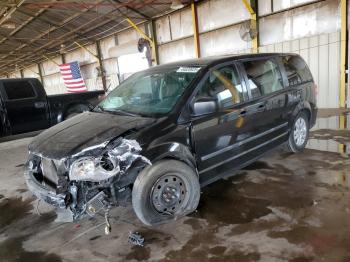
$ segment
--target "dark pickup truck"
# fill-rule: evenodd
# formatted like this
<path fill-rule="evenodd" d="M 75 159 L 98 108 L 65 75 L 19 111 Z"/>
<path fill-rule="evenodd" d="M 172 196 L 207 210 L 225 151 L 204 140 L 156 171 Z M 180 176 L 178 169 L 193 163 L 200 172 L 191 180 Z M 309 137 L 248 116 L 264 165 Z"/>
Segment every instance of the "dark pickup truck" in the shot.
<path fill-rule="evenodd" d="M 98 101 L 100 96 L 105 93 L 102 91 L 94 91 L 82 93 L 57 95 L 47 96 L 44 88 L 39 80 L 34 78 L 22 78 L 20 79 L 0 79 L 0 137 L 13 135 L 41 130 L 48 128 L 78 113 L 91 110 Z"/>

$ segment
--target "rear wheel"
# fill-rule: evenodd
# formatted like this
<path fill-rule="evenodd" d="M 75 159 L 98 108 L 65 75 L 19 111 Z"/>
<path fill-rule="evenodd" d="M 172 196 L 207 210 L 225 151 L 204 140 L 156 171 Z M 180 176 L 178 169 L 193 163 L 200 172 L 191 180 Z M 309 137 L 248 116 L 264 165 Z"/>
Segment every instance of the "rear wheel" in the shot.
<path fill-rule="evenodd" d="M 184 216 L 194 211 L 198 206 L 200 195 L 200 187 L 198 177 L 192 168 L 182 162 L 174 160 L 162 160 L 151 166 L 145 168 L 138 176 L 134 184 L 132 194 L 132 200 L 133 208 L 138 218 L 145 224 L 151 226 L 164 223 Z"/>
<path fill-rule="evenodd" d="M 309 122 L 308 117 L 306 113 L 302 111 L 302 112 L 299 113 L 294 122 L 290 134 L 289 139 L 286 146 L 288 151 L 296 153 L 299 152 L 303 151 L 306 146 L 309 136 Z"/>

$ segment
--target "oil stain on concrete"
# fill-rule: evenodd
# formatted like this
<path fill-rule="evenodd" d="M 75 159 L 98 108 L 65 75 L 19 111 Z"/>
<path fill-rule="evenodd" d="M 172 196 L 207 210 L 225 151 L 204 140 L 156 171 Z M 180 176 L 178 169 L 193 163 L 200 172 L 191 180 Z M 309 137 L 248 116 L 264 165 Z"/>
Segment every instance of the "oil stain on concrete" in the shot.
<path fill-rule="evenodd" d="M 12 238 L 7 239 L 0 244 L 0 253 L 1 261 L 14 262 L 26 262 L 30 261 L 41 262 L 58 262 L 62 261 L 60 257 L 54 254 L 48 254 L 45 252 L 38 251 L 32 252 L 24 250 L 22 245 L 26 238 L 27 237 L 18 237 Z"/>
<path fill-rule="evenodd" d="M 28 215 L 32 209 L 32 205 L 30 203 L 34 200 L 30 199 L 24 200 L 21 198 L 11 198 L 13 199 L 4 198 L 0 203 L 0 210 L 2 210 L 0 217 L 0 231 L 7 226 L 8 226 L 12 223 L 23 218 Z"/>
<path fill-rule="evenodd" d="M 33 208 L 32 203 L 33 199 L 24 199 L 17 197 L 19 198 L 3 198 L 0 203 L 0 210 L 3 210 L 0 214 L 0 233 L 7 237 L 0 244 L 0 260 L 10 262 L 14 261 L 23 262 L 27 261 L 50 262 L 62 261 L 59 256 L 41 251 L 28 251 L 23 248 L 23 242 L 27 240 L 32 236 L 35 235 L 38 229 L 52 222 L 54 218 L 54 214 L 45 214 L 41 217 L 31 212 Z"/>

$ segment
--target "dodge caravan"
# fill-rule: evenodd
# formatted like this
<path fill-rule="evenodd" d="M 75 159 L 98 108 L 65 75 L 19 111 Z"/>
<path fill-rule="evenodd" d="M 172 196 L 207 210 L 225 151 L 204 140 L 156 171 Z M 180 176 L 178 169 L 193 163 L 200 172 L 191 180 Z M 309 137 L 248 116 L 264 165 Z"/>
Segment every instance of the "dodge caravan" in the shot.
<path fill-rule="evenodd" d="M 107 218 L 111 208 L 131 204 L 137 216 L 144 224 L 155 225 L 181 217 L 194 211 L 199 203 L 201 187 L 220 179 L 231 175 L 280 145 L 295 153 L 302 151 L 306 145 L 310 129 L 315 123 L 317 111 L 315 94 L 316 87 L 308 66 L 298 54 L 255 54 L 197 59 L 161 65 L 136 73 L 120 84 L 94 109 L 71 118 L 45 131 L 35 138 L 29 146 L 29 154 L 25 174 L 28 187 L 38 197 L 53 205 L 71 221 L 101 213 Z"/>

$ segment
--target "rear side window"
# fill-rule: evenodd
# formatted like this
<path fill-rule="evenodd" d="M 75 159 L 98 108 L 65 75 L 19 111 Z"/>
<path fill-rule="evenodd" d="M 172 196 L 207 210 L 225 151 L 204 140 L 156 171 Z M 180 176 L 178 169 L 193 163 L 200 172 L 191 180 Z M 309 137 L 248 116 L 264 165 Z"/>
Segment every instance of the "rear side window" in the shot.
<path fill-rule="evenodd" d="M 33 88 L 30 82 L 26 81 L 22 81 L 14 82 L 10 81 L 12 82 L 4 82 L 4 87 L 8 100 L 13 100 L 20 99 L 31 98 L 35 97 L 35 93 Z"/>
<path fill-rule="evenodd" d="M 304 82 L 308 82 L 313 80 L 312 75 L 307 65 L 303 59 L 301 57 L 297 56 L 283 56 L 282 59 L 286 72 L 287 77 L 289 82 L 289 85 L 294 85 L 304 83 Z"/>
<path fill-rule="evenodd" d="M 234 66 L 224 66 L 224 67 L 212 70 L 210 74 L 201 87 L 198 92 L 196 96 L 196 100 L 208 98 L 213 98 L 217 101 L 219 109 L 227 108 L 240 103 L 244 101 L 246 96 L 246 91 L 241 84 L 240 78 L 236 69 Z"/>
<path fill-rule="evenodd" d="M 282 77 L 280 72 L 278 66 L 274 60 L 270 59 L 260 59 L 258 60 L 242 62 L 244 67 L 247 75 L 252 97 L 255 98 L 272 93 L 279 90 L 283 89 L 282 81 Z"/>

